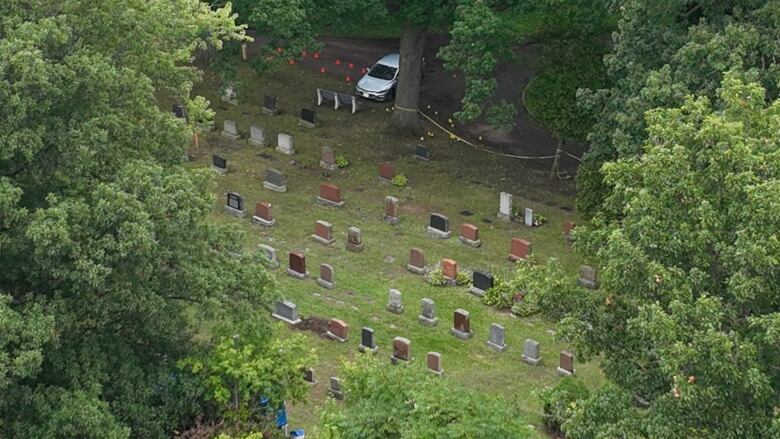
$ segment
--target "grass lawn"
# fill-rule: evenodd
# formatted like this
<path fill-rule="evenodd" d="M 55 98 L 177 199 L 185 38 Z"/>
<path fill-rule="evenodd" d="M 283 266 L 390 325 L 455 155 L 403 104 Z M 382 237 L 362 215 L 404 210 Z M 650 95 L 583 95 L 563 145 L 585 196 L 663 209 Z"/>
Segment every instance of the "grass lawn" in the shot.
<path fill-rule="evenodd" d="M 215 178 L 213 222 L 240 222 L 248 233 L 247 250 L 263 242 L 276 248 L 283 266 L 275 272 L 283 295 L 297 304 L 303 317 L 339 318 L 350 324 L 350 340 L 343 344 L 323 339 L 310 332 L 307 336 L 320 358 L 315 370 L 318 381 L 306 403 L 293 407 L 289 416 L 292 428 L 304 427 L 312 435 L 327 388 L 329 375 L 338 375 L 341 361 L 356 356 L 362 325 L 376 329 L 378 355 L 389 360 L 394 336 L 410 338 L 414 359 L 410 367 L 424 368 L 426 351 L 440 351 L 446 378 L 482 392 L 514 398 L 530 424 L 539 425 L 541 408 L 536 393 L 557 382 L 558 352 L 567 346 L 553 339 L 554 324 L 539 318 L 516 318 L 483 305 L 462 287 L 433 287 L 405 269 L 411 246 L 424 248 L 429 266 L 446 257 L 456 260 L 461 269 L 488 269 L 499 275 L 509 276 L 513 268 L 506 258 L 512 236 L 528 238 L 538 258 L 558 257 L 574 279 L 580 260 L 564 243 L 561 234 L 564 221 L 577 218 L 573 212 L 573 189 L 570 182 L 549 184 L 545 169 L 531 170 L 518 161 L 489 154 L 452 141 L 438 131 L 424 142 L 432 149 L 434 161 L 424 162 L 412 158 L 417 139 L 401 138 L 388 129 L 388 105 L 368 104 L 356 115 L 321 107 L 317 113 L 321 125 L 313 129 L 298 127 L 299 108 L 313 105 L 316 86 L 349 92 L 349 87 L 333 78 L 292 65 L 258 78 L 246 65 L 238 71 L 247 86 L 241 104 L 232 107 L 217 98 L 218 81 L 209 71 L 195 93 L 207 96 L 216 112 L 216 130 L 205 136 L 192 166 L 209 166 L 212 152 L 227 157 L 231 172 Z M 256 201 L 272 202 L 277 225 L 268 231 L 254 226 L 248 218 L 240 221 L 221 212 L 228 189 L 243 194 L 250 217 Z M 514 193 L 516 205 L 531 207 L 546 216 L 549 223 L 534 229 L 496 219 L 501 190 Z M 297 154 L 290 158 L 270 148 L 249 147 L 246 140 L 251 123 L 264 127 L 272 147 L 279 132 L 292 133 Z M 340 210 L 314 204 L 320 183 L 330 182 L 340 187 L 347 204 Z M 424 230 L 431 212 L 448 214 L 454 236 L 446 241 L 428 237 Z M 470 312 L 474 338 L 464 342 L 449 334 L 454 309 L 463 308 Z M 328 173 L 319 167 L 320 147 L 328 144 L 351 161 L 347 168 Z M 389 160 L 410 182 L 403 189 L 377 182 L 377 163 Z M 303 251 L 311 277 L 302 281 L 286 277 L 287 251 Z M 492 321 L 506 326 L 508 350 L 495 354 L 485 345 Z M 280 169 L 288 179 L 288 193 L 278 193 L 263 189 L 262 182 L 266 168 Z M 462 221 L 479 225 L 483 246 L 475 250 L 460 243 L 457 236 Z M 541 342 L 543 366 L 533 367 L 520 361 L 524 339 L 532 338 Z M 332 222 L 337 242 L 328 248 L 310 239 L 317 219 Z M 431 329 L 418 324 L 421 298 L 430 297 L 436 302 L 439 325 Z M 401 223 L 395 227 L 382 221 L 385 195 L 393 195 L 401 199 Z M 349 225 L 362 228 L 365 248 L 361 254 L 345 251 L 346 232 Z M 320 263 L 330 263 L 335 269 L 336 289 L 326 291 L 315 283 Z M 399 316 L 385 310 L 389 288 L 402 290 L 406 311 Z M 577 364 L 577 375 L 592 387 L 603 379 L 596 364 Z M 224 119 L 236 120 L 243 138 L 234 144 L 219 135 Z M 282 113 L 275 117 L 261 114 L 263 92 L 277 95 Z"/>

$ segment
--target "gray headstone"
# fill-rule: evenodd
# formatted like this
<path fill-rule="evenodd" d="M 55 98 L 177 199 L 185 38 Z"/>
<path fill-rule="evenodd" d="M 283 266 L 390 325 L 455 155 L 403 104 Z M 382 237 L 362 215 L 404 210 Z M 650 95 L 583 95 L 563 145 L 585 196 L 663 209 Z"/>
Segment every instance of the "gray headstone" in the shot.
<path fill-rule="evenodd" d="M 355 252 L 360 252 L 363 250 L 362 231 L 360 228 L 352 226 L 348 228 L 346 247 L 347 250 Z"/>
<path fill-rule="evenodd" d="M 505 339 L 505 328 L 501 325 L 493 323 L 490 327 L 489 339 L 487 343 L 488 347 L 489 347 L 499 352 L 503 352 L 506 348 Z"/>
<path fill-rule="evenodd" d="M 267 145 L 263 128 L 256 125 L 251 125 L 250 130 L 250 134 L 249 143 L 256 146 L 263 147 Z"/>
<path fill-rule="evenodd" d="M 500 208 L 498 214 L 499 218 L 507 220 L 511 219 L 512 213 L 512 206 L 513 202 L 512 198 L 512 194 L 504 192 L 500 192 Z"/>
<path fill-rule="evenodd" d="M 530 339 L 526 339 L 524 346 L 524 350 L 522 356 L 522 360 L 527 363 L 533 365 L 538 365 L 541 361 L 540 350 L 540 346 L 538 342 L 534 340 Z"/>
<path fill-rule="evenodd" d="M 438 318 L 436 317 L 435 304 L 433 300 L 429 298 L 423 298 L 421 301 L 421 314 L 417 317 L 420 323 L 426 326 L 435 326 L 438 322 Z"/>
<path fill-rule="evenodd" d="M 290 155 L 296 154 L 293 143 L 293 139 L 291 135 L 283 133 L 279 133 L 277 143 L 277 151 L 283 154 Z"/>
<path fill-rule="evenodd" d="M 258 244 L 258 248 L 261 252 L 263 259 L 262 263 L 268 268 L 272 269 L 276 269 L 280 266 L 280 262 L 277 254 L 275 248 L 265 244 Z"/>
<path fill-rule="evenodd" d="M 524 213 L 524 224 L 529 227 L 533 227 L 534 226 L 533 215 L 533 210 L 529 208 L 525 208 Z"/>
<path fill-rule="evenodd" d="M 300 323 L 301 320 L 298 313 L 297 305 L 290 301 L 285 300 L 276 303 L 275 312 L 271 315 L 277 319 L 293 325 Z"/>
<path fill-rule="evenodd" d="M 278 170 L 270 168 L 266 170 L 265 179 L 263 183 L 263 186 L 268 189 L 278 192 L 287 192 L 286 180 L 283 174 Z"/>
<path fill-rule="evenodd" d="M 329 389 L 328 391 L 331 396 L 338 400 L 342 400 L 344 397 L 340 379 L 336 377 L 330 377 L 329 385 Z"/>
<path fill-rule="evenodd" d="M 585 288 L 594 289 L 598 289 L 598 284 L 597 271 L 594 267 L 586 265 L 581 265 L 579 271 L 578 283 Z"/>
<path fill-rule="evenodd" d="M 335 284 L 334 277 L 334 270 L 332 266 L 324 263 L 320 265 L 320 277 L 316 280 L 317 284 L 325 288 L 330 289 L 334 288 Z"/>
<path fill-rule="evenodd" d="M 316 384 L 317 382 L 315 378 L 315 372 L 313 368 L 306 368 L 304 371 L 304 379 L 307 383 L 312 384 Z"/>
<path fill-rule="evenodd" d="M 272 115 L 276 115 L 278 113 L 277 102 L 277 98 L 271 95 L 265 94 L 264 97 L 262 110 L 264 114 Z"/>
<path fill-rule="evenodd" d="M 229 85 L 223 89 L 223 92 L 221 98 L 222 101 L 229 103 L 233 105 L 238 105 L 237 98 L 237 94 L 233 86 Z"/>
<path fill-rule="evenodd" d="M 330 146 L 323 146 L 321 150 L 321 159 L 319 163 L 321 168 L 332 171 L 337 169 L 338 167 L 335 160 L 335 154 L 333 150 Z"/>
<path fill-rule="evenodd" d="M 394 313 L 399 314 L 403 313 L 404 307 L 402 301 L 402 294 L 399 290 L 395 289 L 389 289 L 388 299 L 387 310 Z"/>

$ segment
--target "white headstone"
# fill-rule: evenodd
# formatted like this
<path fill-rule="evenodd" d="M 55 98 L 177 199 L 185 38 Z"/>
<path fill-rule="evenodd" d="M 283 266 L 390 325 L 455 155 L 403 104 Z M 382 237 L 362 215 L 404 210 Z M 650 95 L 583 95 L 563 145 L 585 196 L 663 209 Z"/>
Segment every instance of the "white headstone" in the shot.
<path fill-rule="evenodd" d="M 292 135 L 281 133 L 278 136 L 277 151 L 284 154 L 291 155 L 295 154 Z"/>
<path fill-rule="evenodd" d="M 524 223 L 526 226 L 533 227 L 534 224 L 533 219 L 533 210 L 529 208 L 525 208 L 524 213 Z"/>
<path fill-rule="evenodd" d="M 500 192 L 500 209 L 497 217 L 508 220 L 511 218 L 512 208 L 512 194 L 504 192 Z"/>

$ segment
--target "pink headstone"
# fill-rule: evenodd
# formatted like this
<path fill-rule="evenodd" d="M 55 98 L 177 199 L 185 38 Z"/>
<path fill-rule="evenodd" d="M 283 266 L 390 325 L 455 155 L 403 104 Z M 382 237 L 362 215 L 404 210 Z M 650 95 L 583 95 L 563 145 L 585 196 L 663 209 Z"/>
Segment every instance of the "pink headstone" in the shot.
<path fill-rule="evenodd" d="M 530 255 L 531 251 L 531 243 L 524 239 L 513 237 L 511 244 L 511 248 L 509 256 L 509 260 L 516 261 L 520 259 L 526 259 Z"/>

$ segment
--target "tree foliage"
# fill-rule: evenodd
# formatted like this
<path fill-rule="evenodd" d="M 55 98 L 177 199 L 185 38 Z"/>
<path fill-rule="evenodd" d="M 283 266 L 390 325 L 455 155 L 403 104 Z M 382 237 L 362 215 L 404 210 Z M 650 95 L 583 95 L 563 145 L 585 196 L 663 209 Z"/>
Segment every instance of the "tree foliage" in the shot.
<path fill-rule="evenodd" d="M 370 356 L 363 355 L 353 363 L 346 363 L 342 369 L 344 376 L 345 402 L 343 407 L 331 399 L 322 415 L 323 437 L 332 439 L 417 438 L 529 437 L 529 430 L 511 403 L 499 398 L 489 397 L 468 391 L 445 378 L 440 378 L 413 366 L 407 367 L 381 364 Z"/>
<path fill-rule="evenodd" d="M 577 245 L 599 259 L 602 289 L 577 297 L 562 297 L 559 303 L 566 304 L 562 321 L 562 336 L 570 338 L 584 357 L 600 355 L 603 371 L 616 387 L 595 393 L 562 428 L 573 438 L 608 437 L 771 437 L 778 434 L 777 400 L 780 395 L 780 264 L 780 221 L 780 144 L 776 135 L 780 122 L 780 101 L 767 102 L 768 94 L 760 84 L 761 73 L 727 72 L 715 98 L 689 96 L 679 108 L 659 108 L 646 114 L 647 135 L 641 153 L 604 165 L 605 180 L 613 190 L 605 203 L 605 213 L 596 217 L 588 230 L 576 230 Z M 636 409 L 633 399 L 648 401 L 648 409 Z"/>

